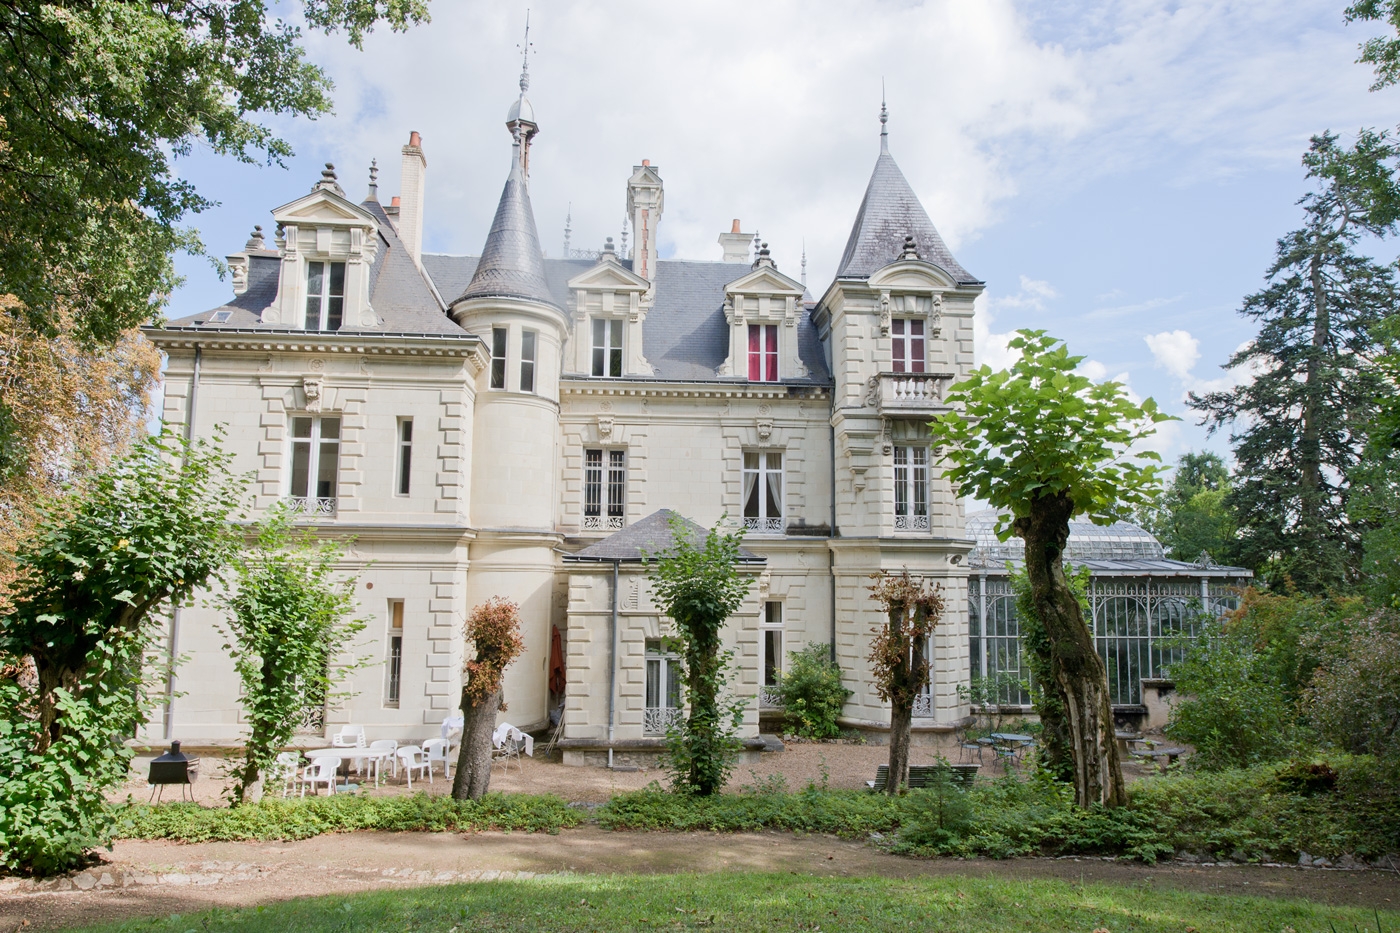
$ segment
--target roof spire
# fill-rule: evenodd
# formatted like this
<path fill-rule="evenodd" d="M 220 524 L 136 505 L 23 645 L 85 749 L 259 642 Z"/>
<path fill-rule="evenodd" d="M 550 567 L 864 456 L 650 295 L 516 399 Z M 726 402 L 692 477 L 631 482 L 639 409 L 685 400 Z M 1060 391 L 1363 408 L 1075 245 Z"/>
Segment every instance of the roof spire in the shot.
<path fill-rule="evenodd" d="M 888 132 L 887 128 L 888 114 L 886 104 L 885 83 L 882 76 L 882 100 L 879 120 L 881 125 L 880 137 L 881 151 L 888 152 Z"/>
<path fill-rule="evenodd" d="M 800 280 L 805 292 L 807 282 L 807 259 L 805 247 L 805 236 L 802 241 L 801 268 L 801 276 Z"/>
<path fill-rule="evenodd" d="M 568 207 L 564 231 L 563 250 L 563 259 L 569 259 L 571 250 L 571 201 Z"/>
<path fill-rule="evenodd" d="M 528 183 L 529 171 L 529 153 L 531 140 L 539 131 L 539 126 L 535 118 L 532 105 L 526 95 L 529 85 L 528 60 L 532 44 L 529 39 L 529 11 L 527 10 L 526 28 L 523 43 L 517 46 L 522 52 L 522 68 L 519 84 L 520 91 L 517 100 L 509 107 L 506 124 L 520 148 L 518 156 L 521 161 L 525 182 Z"/>
<path fill-rule="evenodd" d="M 522 45 L 518 46 L 522 51 L 523 58 L 522 65 L 522 71 L 519 84 L 522 99 L 529 88 L 528 58 L 531 46 L 529 39 L 529 11 L 527 8 L 527 13 L 524 40 Z"/>

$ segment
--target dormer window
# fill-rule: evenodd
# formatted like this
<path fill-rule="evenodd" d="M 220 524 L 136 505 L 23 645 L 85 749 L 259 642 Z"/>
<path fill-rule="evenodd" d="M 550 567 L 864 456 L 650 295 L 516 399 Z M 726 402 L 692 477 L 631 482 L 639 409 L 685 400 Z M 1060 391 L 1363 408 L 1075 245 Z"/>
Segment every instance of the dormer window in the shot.
<path fill-rule="evenodd" d="M 307 301 L 305 323 L 305 330 L 328 331 L 339 331 L 343 322 L 346 269 L 345 262 L 310 261 L 307 265 Z"/>
<path fill-rule="evenodd" d="M 925 371 L 926 352 L 925 347 L 925 320 L 916 318 L 894 318 L 891 322 L 892 356 L 892 367 L 894 373 L 921 373 Z"/>
<path fill-rule="evenodd" d="M 773 324 L 749 324 L 748 329 L 748 381 L 778 381 L 778 326 Z"/>
<path fill-rule="evenodd" d="M 622 376 L 623 368 L 623 330 L 624 322 L 620 319 L 593 318 L 592 323 L 592 366 L 591 371 L 593 376 L 618 378 Z"/>

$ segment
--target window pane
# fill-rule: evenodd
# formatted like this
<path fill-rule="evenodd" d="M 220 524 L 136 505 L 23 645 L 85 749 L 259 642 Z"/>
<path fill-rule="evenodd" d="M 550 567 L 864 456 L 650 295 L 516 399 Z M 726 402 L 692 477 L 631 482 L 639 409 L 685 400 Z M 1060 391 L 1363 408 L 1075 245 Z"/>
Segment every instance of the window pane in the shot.
<path fill-rule="evenodd" d="M 330 264 L 330 296 L 339 297 L 345 295 L 345 282 L 346 264 L 342 262 L 335 262 Z"/>
<path fill-rule="evenodd" d="M 778 377 L 777 338 L 777 325 L 766 325 L 766 340 L 765 354 L 766 366 L 765 381 L 776 381 Z"/>
<path fill-rule="evenodd" d="M 321 325 L 322 297 L 324 290 L 324 262 L 309 262 L 307 268 L 307 297 L 305 321 L 305 330 L 319 330 Z"/>
<path fill-rule="evenodd" d="M 325 329 L 329 331 L 337 331 L 341 328 L 343 320 L 343 297 L 337 297 L 326 298 L 327 304 L 326 326 Z"/>
<path fill-rule="evenodd" d="M 532 331 L 523 331 L 521 345 L 521 368 L 520 391 L 525 392 L 534 392 L 535 353 L 536 343 L 536 333 Z"/>
<path fill-rule="evenodd" d="M 602 450 L 585 450 L 584 515 L 596 517 L 600 515 L 602 474 Z"/>
<path fill-rule="evenodd" d="M 490 388 L 501 389 L 505 387 L 507 332 L 506 328 L 492 328 L 492 358 L 490 380 Z"/>
<path fill-rule="evenodd" d="M 592 376 L 603 376 L 607 374 L 605 368 L 607 349 L 605 345 L 605 329 L 607 322 L 602 319 L 594 319 L 592 323 L 593 336 L 592 353 Z"/>
<path fill-rule="evenodd" d="M 316 497 L 321 498 L 335 498 L 337 494 L 338 452 L 338 442 L 322 442 L 320 447 L 317 469 L 317 484 Z"/>
<path fill-rule="evenodd" d="M 750 324 L 748 328 L 748 380 L 753 381 L 760 381 L 762 377 L 761 326 Z"/>
<path fill-rule="evenodd" d="M 680 669 L 678 661 L 669 658 L 661 662 L 665 665 L 666 679 L 666 708 L 675 709 L 680 708 L 679 693 L 679 683 Z"/>
<path fill-rule="evenodd" d="M 654 708 L 660 705 L 661 688 L 660 683 L 661 659 L 649 658 L 646 662 L 646 686 L 645 707 Z"/>
<path fill-rule="evenodd" d="M 290 491 L 290 495 L 297 497 L 304 497 L 309 495 L 308 480 L 309 482 L 310 454 L 311 448 L 309 440 L 294 440 L 292 447 L 292 457 Z"/>
<path fill-rule="evenodd" d="M 764 635 L 764 678 L 763 682 L 765 686 L 772 686 L 776 684 L 778 679 L 778 674 L 781 669 L 782 647 L 782 630 L 765 630 Z"/>
<path fill-rule="evenodd" d="M 320 435 L 323 440 L 330 439 L 338 440 L 340 436 L 341 419 L 337 417 L 334 418 L 329 417 L 320 419 L 321 428 Z"/>
<path fill-rule="evenodd" d="M 411 419 L 403 419 L 400 423 L 401 441 L 405 443 L 410 443 L 412 439 L 412 435 L 413 423 Z"/>
<path fill-rule="evenodd" d="M 405 419 L 400 422 L 399 478 L 398 489 L 398 495 L 408 495 L 410 491 L 412 445 L 412 420 Z"/>
<path fill-rule="evenodd" d="M 610 450 L 609 455 L 608 512 L 609 517 L 620 518 L 624 513 L 625 482 L 624 451 L 620 450 Z"/>
<path fill-rule="evenodd" d="M 296 438 L 307 438 L 311 437 L 312 419 L 309 417 L 294 417 L 292 420 L 292 436 Z"/>

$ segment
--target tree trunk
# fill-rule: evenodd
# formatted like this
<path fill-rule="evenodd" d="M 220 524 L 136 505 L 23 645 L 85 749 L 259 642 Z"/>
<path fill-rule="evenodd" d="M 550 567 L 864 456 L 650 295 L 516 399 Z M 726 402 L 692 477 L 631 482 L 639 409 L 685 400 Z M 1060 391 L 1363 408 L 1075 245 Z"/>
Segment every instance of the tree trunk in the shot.
<path fill-rule="evenodd" d="M 900 788 L 908 783 L 909 748 L 912 716 L 912 704 L 894 699 L 891 703 L 890 747 L 887 782 L 885 788 L 885 793 L 891 795 L 899 793 Z"/>
<path fill-rule="evenodd" d="M 687 653 L 687 689 L 690 706 L 687 729 L 691 750 L 688 783 L 691 789 L 700 795 L 711 795 L 721 791 L 725 769 L 725 753 L 722 747 L 720 717 L 717 688 L 720 671 L 718 629 L 716 625 L 714 638 L 694 638 Z"/>
<path fill-rule="evenodd" d="M 1030 515 L 1016 520 L 1014 529 L 1025 541 L 1026 566 L 1032 595 L 1051 650 L 1050 661 L 1062 699 L 1070 735 L 1070 751 L 1073 759 L 1076 803 L 1083 808 L 1095 803 L 1118 807 L 1126 802 L 1104 666 L 1064 572 L 1062 560 L 1074 508 L 1067 495 L 1041 496 L 1031 501 Z"/>
<path fill-rule="evenodd" d="M 54 743 L 62 736 L 62 726 L 57 703 L 56 691 L 61 688 L 75 694 L 79 677 L 79 670 L 55 663 L 37 654 L 33 656 L 38 685 L 37 694 L 37 711 L 40 728 L 35 749 L 36 753 L 42 754 Z"/>
<path fill-rule="evenodd" d="M 910 651 L 902 657 L 902 662 L 893 673 L 890 689 L 891 717 L 888 773 L 885 793 L 895 796 L 908 782 L 908 765 L 912 718 L 912 707 L 916 696 L 923 688 L 927 674 L 924 662 L 924 639 L 916 638 L 911 641 Z M 905 628 L 910 622 L 907 618 L 908 608 L 902 604 L 896 603 L 890 607 L 889 622 L 891 633 L 897 641 L 902 641 Z"/>
<path fill-rule="evenodd" d="M 496 714 L 500 707 L 501 693 L 499 689 L 479 703 L 471 704 L 464 689 L 462 697 L 462 707 L 464 714 L 463 732 L 452 792 L 453 799 L 479 801 L 488 791 L 491 774 L 492 736 L 495 729 Z"/>

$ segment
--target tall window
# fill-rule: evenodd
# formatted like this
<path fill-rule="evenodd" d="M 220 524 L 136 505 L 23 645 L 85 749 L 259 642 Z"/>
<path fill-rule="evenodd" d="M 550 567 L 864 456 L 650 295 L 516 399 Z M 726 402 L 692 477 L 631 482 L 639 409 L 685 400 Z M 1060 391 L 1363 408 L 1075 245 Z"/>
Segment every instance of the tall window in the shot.
<path fill-rule="evenodd" d="M 669 646 L 659 639 L 648 639 L 645 644 L 646 681 L 643 732 L 647 735 L 664 735 L 668 727 L 680 716 L 679 691 L 681 671 L 679 658 Z"/>
<path fill-rule="evenodd" d="M 744 514 L 745 529 L 761 533 L 783 533 L 783 481 L 782 454 L 778 452 L 745 452 L 744 457 L 743 480 Z"/>
<path fill-rule="evenodd" d="M 387 672 L 385 705 L 389 707 L 398 707 L 400 702 L 404 624 L 404 602 L 400 600 L 391 600 L 389 604 L 389 616 L 388 650 L 386 661 Z"/>
<path fill-rule="evenodd" d="M 413 419 L 405 418 L 399 420 L 397 473 L 396 494 L 402 496 L 409 495 L 411 486 L 412 435 L 413 429 Z"/>
<path fill-rule="evenodd" d="M 625 505 L 625 452 L 621 450 L 587 449 L 585 454 L 584 501 L 583 530 L 621 529 L 624 523 Z"/>
<path fill-rule="evenodd" d="M 340 262 L 309 261 L 307 265 L 307 299 L 305 325 L 305 330 L 337 331 L 341 327 L 343 315 L 345 276 L 346 263 Z"/>
<path fill-rule="evenodd" d="M 895 530 L 925 530 L 929 528 L 928 497 L 928 448 L 915 446 L 895 446 L 894 451 L 895 510 Z"/>
<path fill-rule="evenodd" d="M 505 389 L 508 329 L 503 327 L 494 327 L 492 331 L 492 354 L 489 386 L 493 389 Z"/>
<path fill-rule="evenodd" d="M 893 371 L 897 373 L 921 373 L 925 371 L 925 322 L 921 319 L 910 319 L 896 318 L 891 321 L 892 353 Z"/>
<path fill-rule="evenodd" d="M 748 329 L 748 380 L 753 381 L 778 381 L 778 325 L 769 325 L 749 324 Z"/>
<path fill-rule="evenodd" d="M 537 334 L 533 331 L 526 330 L 522 332 L 521 342 L 520 387 L 520 392 L 535 392 L 535 374 Z"/>
<path fill-rule="evenodd" d="M 592 322 L 592 376 L 621 377 L 623 369 L 623 358 L 622 343 L 624 322 L 620 319 L 611 319 L 595 318 Z"/>
<path fill-rule="evenodd" d="M 315 514 L 335 514 L 337 507 L 337 485 L 341 422 L 339 417 L 296 416 L 292 418 L 290 493 L 293 507 Z"/>
<path fill-rule="evenodd" d="M 783 622 L 782 603 L 777 601 L 767 601 L 764 605 L 764 616 L 762 625 L 763 675 L 762 688 L 760 698 L 762 705 L 771 706 L 776 705 L 776 690 L 781 676 L 783 653 Z"/>

